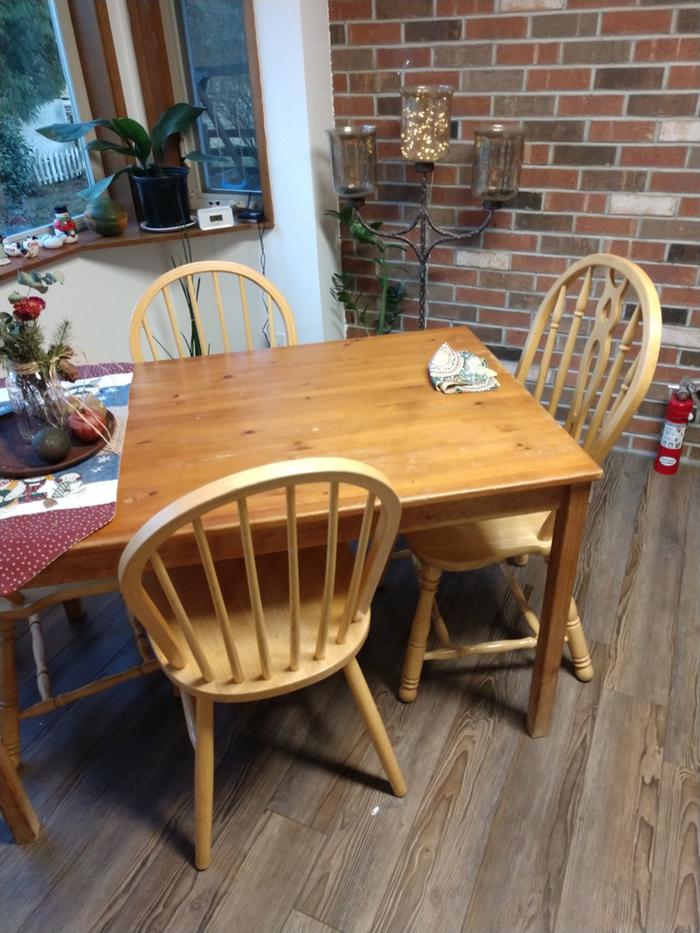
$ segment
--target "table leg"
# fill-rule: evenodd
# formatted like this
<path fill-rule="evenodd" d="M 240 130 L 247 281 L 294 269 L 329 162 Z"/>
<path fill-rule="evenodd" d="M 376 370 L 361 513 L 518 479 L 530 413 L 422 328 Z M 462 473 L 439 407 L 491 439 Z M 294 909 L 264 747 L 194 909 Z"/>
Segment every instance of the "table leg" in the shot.
<path fill-rule="evenodd" d="M 590 483 L 570 487 L 565 504 L 557 511 L 548 568 L 534 668 L 530 692 L 527 724 L 528 730 L 534 738 L 548 734 L 559 673 L 567 620 L 576 574 L 580 546 L 584 530 Z"/>
<path fill-rule="evenodd" d="M 15 767 L 7 750 L 0 741 L 0 809 L 16 841 L 19 845 L 34 841 L 39 833 L 39 822 L 30 802 L 18 777 Z"/>
<path fill-rule="evenodd" d="M 20 747 L 19 734 L 19 705 L 15 647 L 16 635 L 16 620 L 3 619 L 0 623 L 0 739 L 14 764 L 18 764 Z"/>

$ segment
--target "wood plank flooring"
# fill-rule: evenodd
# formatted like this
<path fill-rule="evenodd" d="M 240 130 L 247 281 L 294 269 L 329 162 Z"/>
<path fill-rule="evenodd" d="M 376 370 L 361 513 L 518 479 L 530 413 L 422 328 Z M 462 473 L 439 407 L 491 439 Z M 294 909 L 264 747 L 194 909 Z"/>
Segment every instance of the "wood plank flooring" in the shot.
<path fill-rule="evenodd" d="M 360 657 L 410 787 L 402 801 L 390 795 L 341 675 L 287 698 L 218 710 L 213 863 L 201 874 L 192 867 L 192 757 L 178 701 L 160 673 L 23 724 L 23 779 L 43 825 L 35 844 L 18 848 L 0 821 L 0 931 L 95 933 L 196 933 L 434 933 L 700 931 L 700 470 L 685 466 L 675 479 L 654 475 L 649 460 L 615 452 L 594 492 L 579 573 L 578 600 L 593 652 L 596 676 L 588 686 L 576 681 L 564 663 L 551 736 L 532 741 L 523 730 L 532 657 L 528 652 L 427 666 L 417 701 L 408 707 L 396 701 L 399 667 L 418 591 L 409 565 L 395 563 L 375 603 L 372 633 Z M 43 620 L 56 684 L 61 691 L 77 684 L 85 671 L 107 674 L 129 663 L 133 655 L 121 602 L 109 595 L 92 601 L 86 621 L 71 626 L 57 609 Z M 517 632 L 522 624 L 497 568 L 444 578 L 440 604 L 453 632 L 466 638 Z M 536 602 L 542 591 L 543 564 L 535 559 L 517 573 Z M 29 636 L 23 632 L 19 647 L 23 694 L 33 698 Z"/>

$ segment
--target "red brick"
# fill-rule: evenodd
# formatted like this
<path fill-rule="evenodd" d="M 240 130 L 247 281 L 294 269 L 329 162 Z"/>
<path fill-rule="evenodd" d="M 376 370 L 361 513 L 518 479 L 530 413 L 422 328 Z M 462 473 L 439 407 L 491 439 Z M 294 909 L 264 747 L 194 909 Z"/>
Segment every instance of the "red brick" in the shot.
<path fill-rule="evenodd" d="M 476 117 L 489 115 L 491 107 L 491 98 L 487 96 L 476 96 L 464 94 L 457 94 L 453 97 L 452 108 L 452 113 L 453 117 L 466 116 L 475 116 Z M 460 129 L 464 131 L 463 138 L 471 137 L 476 127 L 467 123 L 466 121 L 461 121 Z M 478 121 L 478 125 L 482 125 L 483 121 Z"/>
<path fill-rule="evenodd" d="M 527 34 L 528 20 L 525 16 L 513 17 L 496 17 L 470 19 L 466 20 L 466 38 L 471 39 L 494 39 L 498 40 L 524 38 Z"/>
<path fill-rule="evenodd" d="M 556 99 L 553 95 L 539 95 L 503 96 L 495 96 L 494 101 L 494 115 L 501 117 L 512 117 L 520 119 L 526 119 L 530 117 L 538 117 L 553 116 L 555 107 Z"/>
<path fill-rule="evenodd" d="M 642 452 L 656 452 L 658 445 L 658 440 L 657 440 L 635 436 L 631 438 L 631 449 Z"/>
<path fill-rule="evenodd" d="M 683 65 L 683 66 L 670 67 L 667 85 L 668 89 L 678 89 L 685 90 L 700 88 L 700 65 Z"/>
<path fill-rule="evenodd" d="M 637 40 L 635 47 L 635 60 L 642 62 L 656 62 L 692 61 L 700 58 L 700 38 L 687 38 L 666 37 L 650 39 Z"/>
<path fill-rule="evenodd" d="M 522 187 L 535 190 L 547 188 L 577 189 L 578 184 L 579 171 L 569 169 L 531 168 L 525 166 L 522 171 Z"/>
<path fill-rule="evenodd" d="M 334 112 L 336 116 L 353 116 L 374 117 L 374 104 L 375 98 L 370 96 L 341 96 L 334 98 Z"/>
<path fill-rule="evenodd" d="M 576 218 L 575 233 L 603 236 L 633 236 L 636 231 L 637 222 L 636 218 L 618 218 L 584 215 Z"/>
<path fill-rule="evenodd" d="M 515 271 L 542 272 L 547 272 L 557 275 L 561 274 L 567 267 L 567 262 L 563 259 L 539 254 L 533 255 L 526 255 L 518 254 L 512 256 L 512 267 Z"/>
<path fill-rule="evenodd" d="M 499 290 L 490 290 L 481 288 L 469 287 L 458 287 L 455 292 L 456 301 L 481 305 L 489 305 L 495 307 L 502 308 L 503 304 L 503 292 Z"/>
<path fill-rule="evenodd" d="M 431 62 L 431 52 L 428 47 L 416 46 L 404 46 L 397 48 L 381 48 L 376 50 L 377 58 L 377 68 L 384 69 L 398 68 L 403 69 L 424 68 L 429 66 Z M 406 75 L 406 81 L 412 80 L 410 75 Z"/>
<path fill-rule="evenodd" d="M 411 83 L 418 84 L 445 84 L 454 87 L 459 87 L 459 71 L 430 71 L 426 72 L 411 72 Z"/>
<path fill-rule="evenodd" d="M 556 13 L 555 14 L 543 15 L 532 17 L 531 36 L 549 39 L 560 37 L 592 36 L 597 34 L 598 13 Z"/>
<path fill-rule="evenodd" d="M 650 262 L 660 262 L 665 259 L 667 244 L 663 243 L 647 242 L 636 240 L 632 243 L 631 257 L 636 260 L 640 260 Z"/>
<path fill-rule="evenodd" d="M 541 144 L 525 143 L 525 151 L 524 160 L 527 164 L 534 165 L 544 165 L 549 164 L 550 147 L 545 144 Z"/>
<path fill-rule="evenodd" d="M 345 93 L 348 89 L 348 78 L 347 74 L 333 74 L 333 89 L 334 93 Z"/>
<path fill-rule="evenodd" d="M 331 21 L 345 21 L 355 19 L 369 19 L 372 15 L 372 0 L 329 0 L 329 17 Z"/>
<path fill-rule="evenodd" d="M 700 199 L 688 198 L 683 198 L 681 201 L 679 211 L 679 216 L 692 217 L 696 218 L 700 216 Z"/>
<path fill-rule="evenodd" d="M 493 43 L 474 44 L 450 43 L 436 46 L 433 50 L 433 65 L 437 68 L 476 68 L 492 65 L 494 49 Z"/>
<path fill-rule="evenodd" d="M 466 16 L 492 13 L 494 9 L 494 0 L 437 0 L 437 16 L 455 16 L 459 15 Z"/>
<path fill-rule="evenodd" d="M 545 193 L 545 211 L 562 211 L 598 214 L 605 211 L 607 198 L 605 194 L 554 191 Z"/>
<path fill-rule="evenodd" d="M 395 71 L 389 71 L 387 72 L 368 72 L 364 73 L 360 72 L 350 74 L 350 90 L 354 93 L 378 93 L 390 91 L 398 91 L 400 84 L 400 75 Z"/>
<path fill-rule="evenodd" d="M 462 19 L 437 19 L 433 18 L 425 21 L 413 21 L 404 23 L 404 38 L 407 43 L 418 42 L 428 43 L 456 41 L 462 39 Z"/>
<path fill-rule="evenodd" d="M 602 15 L 601 35 L 623 35 L 632 36 L 645 33 L 656 34 L 668 34 L 671 30 L 673 11 L 666 9 L 656 10 L 639 10 L 619 12 L 607 12 Z"/>
<path fill-rule="evenodd" d="M 394 19 L 423 18 L 433 16 L 433 0 L 376 0 L 376 15 L 378 19 Z"/>
<path fill-rule="evenodd" d="M 621 165 L 628 165 L 674 167 L 680 167 L 684 165 L 687 154 L 687 147 L 657 145 L 642 147 L 623 147 L 621 154 Z"/>
<path fill-rule="evenodd" d="M 351 45 L 375 45 L 400 43 L 402 38 L 401 23 L 387 22 L 389 23 L 369 22 L 371 23 L 351 23 L 348 27 L 348 40 Z"/>
<path fill-rule="evenodd" d="M 698 100 L 698 94 L 630 94 L 626 114 L 634 116 L 654 116 L 658 117 L 677 116 L 693 116 L 696 111 Z"/>
<path fill-rule="evenodd" d="M 333 49 L 331 57 L 333 71 L 364 71 L 373 67 L 373 50 L 368 48 L 349 48 L 345 47 Z"/>
<path fill-rule="evenodd" d="M 583 94 L 574 96 L 560 96 L 558 113 L 563 116 L 584 115 L 617 115 L 622 114 L 625 99 L 624 95 L 596 94 Z"/>
<path fill-rule="evenodd" d="M 496 46 L 496 61 L 500 65 L 545 64 L 553 64 L 558 61 L 560 49 L 560 43 L 524 43 L 520 44 L 504 44 Z"/>
<path fill-rule="evenodd" d="M 643 191 L 646 181 L 646 173 L 642 170 L 589 169 L 582 172 L 581 187 L 585 190 L 614 191 Z"/>
<path fill-rule="evenodd" d="M 651 177 L 651 182 L 649 188 L 650 191 L 689 193 L 700 193 L 700 173 L 696 172 L 654 172 Z"/>
<path fill-rule="evenodd" d="M 589 139 L 594 142 L 637 142 L 654 140 L 656 123 L 652 121 L 626 121 L 591 121 Z"/>
<path fill-rule="evenodd" d="M 430 272 L 430 278 L 431 284 L 434 282 L 444 282 L 457 285 L 473 286 L 477 283 L 478 272 L 474 269 L 469 269 L 451 266 L 447 267 L 442 267 L 431 263 Z"/>
<path fill-rule="evenodd" d="M 649 275 L 652 276 L 655 283 L 660 283 L 678 286 L 691 286 L 695 285 L 697 278 L 697 266 L 683 266 L 667 263 L 653 266 L 642 264 L 642 266 Z"/>
<path fill-rule="evenodd" d="M 682 288 L 666 287 L 664 290 L 664 295 L 667 303 L 676 306 L 691 306 L 700 307 L 700 288 Z M 691 322 L 694 327 L 700 326 L 700 314 L 695 314 Z"/>
<path fill-rule="evenodd" d="M 587 68 L 564 68 L 560 69 L 531 69 L 528 73 L 527 90 L 584 90 L 590 88 L 591 78 L 591 70 Z"/>
<path fill-rule="evenodd" d="M 487 249 L 494 249 L 520 251 L 533 251 L 537 246 L 537 236 L 529 234 L 521 234 L 487 230 L 484 235 L 484 247 Z"/>

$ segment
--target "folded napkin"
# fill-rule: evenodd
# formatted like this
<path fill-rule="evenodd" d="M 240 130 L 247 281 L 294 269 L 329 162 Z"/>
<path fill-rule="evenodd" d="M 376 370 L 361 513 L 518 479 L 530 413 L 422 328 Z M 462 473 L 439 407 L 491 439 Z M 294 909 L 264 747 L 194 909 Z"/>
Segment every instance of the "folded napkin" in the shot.
<path fill-rule="evenodd" d="M 430 378 L 434 387 L 445 394 L 486 391 L 499 387 L 496 372 L 487 367 L 486 360 L 466 350 L 458 351 L 450 347 L 448 343 L 443 343 L 433 355 L 428 366 Z"/>

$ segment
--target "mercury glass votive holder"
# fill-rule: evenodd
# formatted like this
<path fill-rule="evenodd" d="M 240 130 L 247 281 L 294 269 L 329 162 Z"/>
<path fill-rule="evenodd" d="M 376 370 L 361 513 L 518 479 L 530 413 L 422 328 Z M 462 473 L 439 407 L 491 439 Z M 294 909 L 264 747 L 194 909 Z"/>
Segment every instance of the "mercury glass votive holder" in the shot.
<path fill-rule="evenodd" d="M 476 130 L 474 137 L 474 153 L 472 169 L 472 193 L 474 197 L 484 200 L 501 202 L 510 200 L 518 194 L 524 141 L 524 131 L 519 127 L 509 127 L 502 124 L 495 124 L 491 126 Z"/>
<path fill-rule="evenodd" d="M 448 85 L 421 85 L 401 88 L 402 104 L 401 151 L 404 158 L 410 161 L 430 163 L 439 161 L 447 155 L 450 139 L 450 120 L 451 100 L 454 88 Z"/>
<path fill-rule="evenodd" d="M 372 193 L 376 186 L 376 127 L 369 125 L 339 127 L 327 131 L 330 139 L 333 182 L 334 190 L 339 197 L 345 199 L 362 198 Z"/>

